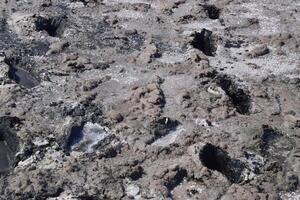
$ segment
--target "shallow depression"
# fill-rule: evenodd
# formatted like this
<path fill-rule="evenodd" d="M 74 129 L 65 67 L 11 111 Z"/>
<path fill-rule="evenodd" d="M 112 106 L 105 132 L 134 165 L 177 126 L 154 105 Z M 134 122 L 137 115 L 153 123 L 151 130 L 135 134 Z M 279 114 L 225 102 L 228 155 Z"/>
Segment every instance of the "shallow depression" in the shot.
<path fill-rule="evenodd" d="M 101 142 L 107 139 L 111 136 L 111 134 L 107 128 L 95 123 L 88 122 L 82 126 L 76 126 L 71 129 L 71 133 L 69 137 L 67 145 L 67 149 L 70 151 L 78 151 L 88 153 L 92 153 L 97 147 Z"/>
<path fill-rule="evenodd" d="M 15 123 L 13 118 L 5 117 L 0 117 L 0 173 L 2 173 L 6 172 L 10 170 L 14 164 L 15 160 L 15 155 L 18 150 L 19 146 L 19 144 L 16 135 L 12 132 L 11 127 Z"/>
<path fill-rule="evenodd" d="M 21 85 L 27 88 L 32 88 L 38 85 L 39 83 L 38 79 L 34 77 L 33 73 L 31 73 L 21 68 L 22 67 L 26 66 L 30 63 L 24 59 L 23 61 L 20 57 L 16 56 L 16 57 L 9 58 L 5 58 L 4 62 L 9 66 L 8 74 L 8 78 Z"/>
<path fill-rule="evenodd" d="M 10 66 L 8 74 L 8 77 L 12 80 L 21 85 L 27 88 L 32 88 L 38 85 L 38 81 L 28 72 L 22 69 L 11 66 Z"/>
<path fill-rule="evenodd" d="M 166 136 L 160 138 L 153 143 L 152 144 L 152 145 L 159 146 L 167 146 L 175 142 L 177 138 L 181 136 L 183 133 L 184 135 L 185 130 L 183 126 L 177 126 L 175 130 L 171 130 Z"/>
<path fill-rule="evenodd" d="M 11 166 L 13 161 L 12 157 L 14 156 L 12 151 L 7 144 L 6 141 L 0 141 L 0 173 L 6 172 L 6 171 L 10 169 Z"/>

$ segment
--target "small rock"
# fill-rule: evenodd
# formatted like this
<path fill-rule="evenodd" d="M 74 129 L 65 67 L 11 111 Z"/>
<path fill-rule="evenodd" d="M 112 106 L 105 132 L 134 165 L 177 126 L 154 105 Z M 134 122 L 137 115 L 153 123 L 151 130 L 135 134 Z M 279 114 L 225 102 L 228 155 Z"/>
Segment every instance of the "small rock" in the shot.
<path fill-rule="evenodd" d="M 267 98 L 268 96 L 267 92 L 261 88 L 255 88 L 252 92 L 255 97 L 263 98 Z"/>
<path fill-rule="evenodd" d="M 48 145 L 49 143 L 49 141 L 45 139 L 41 138 L 36 138 L 33 142 L 34 145 L 39 147 Z"/>
<path fill-rule="evenodd" d="M 112 110 L 110 111 L 106 114 L 108 118 L 112 121 L 119 123 L 119 122 L 123 121 L 123 117 L 119 112 Z"/>
<path fill-rule="evenodd" d="M 151 63 L 154 58 L 158 58 L 162 56 L 161 55 L 158 51 L 158 50 L 154 44 L 150 44 L 148 45 L 144 48 L 142 52 L 139 56 L 138 60 L 141 62 L 146 64 L 147 63 Z"/>
<path fill-rule="evenodd" d="M 254 58 L 268 54 L 270 51 L 268 47 L 266 46 L 268 45 L 257 45 L 259 46 L 255 46 L 252 50 L 251 48 L 249 56 L 253 58 Z"/>
<path fill-rule="evenodd" d="M 284 116 L 285 124 L 290 127 L 293 128 L 300 128 L 300 118 L 290 114 L 288 114 Z"/>
<path fill-rule="evenodd" d="M 47 51 L 46 55 L 49 55 L 62 52 L 65 48 L 69 46 L 69 43 L 67 42 L 58 42 L 54 43 L 49 46 L 49 50 Z"/>
<path fill-rule="evenodd" d="M 256 64 L 252 63 L 247 63 L 248 66 L 252 69 L 260 69 L 261 67 Z"/>
<path fill-rule="evenodd" d="M 65 63 L 69 61 L 73 61 L 78 59 L 78 57 L 79 57 L 77 53 L 72 53 L 70 54 L 64 54 L 63 57 L 62 62 Z"/>
<path fill-rule="evenodd" d="M 131 197 L 136 197 L 139 193 L 140 191 L 139 187 L 133 184 L 131 184 L 127 186 L 126 189 L 126 194 Z"/>
<path fill-rule="evenodd" d="M 151 92 L 158 89 L 158 86 L 154 83 L 150 83 L 152 84 L 148 84 L 147 87 L 148 91 Z"/>
<path fill-rule="evenodd" d="M 52 1 L 50 0 L 43 0 L 40 2 L 40 6 L 43 7 L 48 7 L 52 5 Z"/>

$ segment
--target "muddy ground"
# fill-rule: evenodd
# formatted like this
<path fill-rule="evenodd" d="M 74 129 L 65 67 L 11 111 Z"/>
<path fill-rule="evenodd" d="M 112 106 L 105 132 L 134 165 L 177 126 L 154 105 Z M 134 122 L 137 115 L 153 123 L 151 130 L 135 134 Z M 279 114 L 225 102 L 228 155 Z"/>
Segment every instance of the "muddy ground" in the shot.
<path fill-rule="evenodd" d="M 1 0 L 0 9 L 0 200 L 42 200 L 159 199 L 242 200 L 300 200 L 299 180 L 300 169 L 300 2 L 295 0 L 84 0 Z"/>

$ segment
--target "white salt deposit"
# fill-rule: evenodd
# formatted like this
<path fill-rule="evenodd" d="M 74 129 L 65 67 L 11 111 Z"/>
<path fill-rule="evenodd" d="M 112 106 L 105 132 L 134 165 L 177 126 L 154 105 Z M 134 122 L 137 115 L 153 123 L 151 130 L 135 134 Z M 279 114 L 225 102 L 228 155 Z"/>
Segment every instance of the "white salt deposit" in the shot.
<path fill-rule="evenodd" d="M 82 130 L 82 139 L 77 143 L 71 146 L 71 150 L 76 151 L 82 151 L 88 153 L 90 153 L 94 151 L 95 146 L 99 144 L 100 142 L 104 140 L 112 134 L 109 132 L 108 128 L 102 126 L 96 123 L 93 123 L 89 122 L 85 124 Z"/>
<path fill-rule="evenodd" d="M 152 145 L 161 146 L 166 146 L 171 144 L 174 143 L 179 136 L 184 133 L 185 129 L 184 130 L 183 126 L 180 126 L 178 127 L 174 130 L 170 131 L 166 136 L 162 137 L 155 141 Z"/>

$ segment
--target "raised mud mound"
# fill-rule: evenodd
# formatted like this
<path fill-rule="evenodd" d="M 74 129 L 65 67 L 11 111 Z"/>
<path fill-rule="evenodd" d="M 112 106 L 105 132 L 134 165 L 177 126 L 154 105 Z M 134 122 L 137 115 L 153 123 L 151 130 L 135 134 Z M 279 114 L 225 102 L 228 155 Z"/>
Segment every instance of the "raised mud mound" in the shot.
<path fill-rule="evenodd" d="M 300 9 L 298 0 L 73 0 L 0 0 L 0 200 L 62 200 L 143 199 L 238 200 L 300 200 L 300 77 Z"/>

